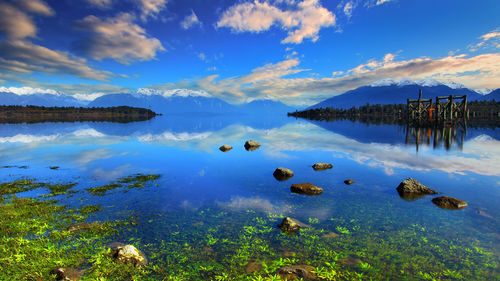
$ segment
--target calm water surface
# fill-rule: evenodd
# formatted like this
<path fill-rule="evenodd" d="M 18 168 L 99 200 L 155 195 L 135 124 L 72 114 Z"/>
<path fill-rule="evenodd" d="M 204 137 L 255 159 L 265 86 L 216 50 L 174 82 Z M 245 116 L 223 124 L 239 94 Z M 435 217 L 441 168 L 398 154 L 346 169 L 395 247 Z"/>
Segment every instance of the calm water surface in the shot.
<path fill-rule="evenodd" d="M 122 235 L 121 239 L 132 238 L 154 260 L 162 261 L 164 266 L 190 266 L 195 261 L 174 255 L 174 250 L 185 256 L 197 254 L 203 262 L 221 270 L 232 267 L 244 273 L 244 265 L 253 259 L 269 264 L 280 258 L 288 258 L 287 264 L 309 264 L 318 268 L 328 268 L 327 262 L 336 262 L 339 269 L 358 273 L 360 279 L 499 279 L 498 265 L 500 248 L 500 129 L 468 129 L 466 134 L 456 133 L 449 148 L 443 142 L 421 141 L 417 151 L 415 139 L 407 136 L 406 128 L 395 125 L 369 125 L 352 121 L 318 122 L 276 116 L 257 120 L 250 116 L 238 118 L 234 116 L 161 116 L 150 121 L 125 124 L 105 123 L 0 124 L 0 165 L 13 167 L 0 169 L 0 180 L 7 181 L 27 177 L 50 182 L 78 182 L 76 189 L 82 191 L 67 199 L 69 205 L 101 204 L 103 211 L 92 216 L 94 220 L 103 220 L 134 217 L 139 225 Z M 402 199 L 395 189 L 401 181 L 409 177 L 416 178 L 425 185 L 445 195 L 465 200 L 470 206 L 456 211 L 440 209 L 431 202 L 433 195 L 411 200 Z M 161 178 L 146 188 L 125 192 L 116 189 L 105 196 L 93 196 L 85 192 L 85 188 L 107 184 L 121 177 L 137 173 L 160 174 Z M 283 216 L 289 216 L 311 225 L 313 229 L 288 237 L 276 227 Z M 290 193 L 290 184 L 310 182 L 325 189 L 322 195 L 313 197 Z M 277 181 L 272 175 L 277 166 L 294 170 L 295 176 L 286 182 Z M 333 163 L 333 170 L 315 171 L 310 167 L 317 162 Z M 246 151 L 242 144 L 251 139 L 260 142 L 261 147 L 254 151 Z M 234 148 L 225 154 L 217 148 L 227 143 Z M 242 240 L 252 239 L 252 249 L 246 249 Z M 336 238 L 321 237 L 330 231 L 341 235 Z M 350 178 L 357 182 L 348 186 L 343 181 Z M 212 279 L 218 273 L 207 273 L 205 279 Z M 50 170 L 48 166 L 60 166 L 59 170 Z M 431 137 L 432 132 L 421 132 Z M 25 195 L 37 195 L 36 191 Z"/>

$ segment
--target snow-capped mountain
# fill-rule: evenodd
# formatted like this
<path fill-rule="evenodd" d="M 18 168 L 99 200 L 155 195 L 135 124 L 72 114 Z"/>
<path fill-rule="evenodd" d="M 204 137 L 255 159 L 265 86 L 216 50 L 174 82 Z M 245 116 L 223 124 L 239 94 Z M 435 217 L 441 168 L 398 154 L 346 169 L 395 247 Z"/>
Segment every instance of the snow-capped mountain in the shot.
<path fill-rule="evenodd" d="M 487 97 L 479 94 L 475 91 L 467 88 L 460 84 L 452 82 L 446 83 L 441 83 L 433 79 L 428 79 L 417 81 L 406 79 L 397 80 L 391 79 L 386 79 L 377 81 L 368 86 L 364 86 L 353 90 L 348 91 L 340 95 L 332 97 L 310 107 L 309 109 L 314 108 L 327 107 L 342 108 L 347 109 L 353 107 L 357 107 L 368 104 L 406 104 L 408 98 L 413 99 L 418 98 L 419 90 L 422 89 L 422 98 L 430 98 L 435 99 L 436 96 L 463 95 L 467 95 L 469 101 L 476 100 Z"/>
<path fill-rule="evenodd" d="M 17 94 L 10 92 L 0 91 L 0 105 L 31 105 L 51 107 L 54 106 L 73 106 L 78 107 L 86 105 L 86 102 L 82 101 L 70 96 L 62 94 L 44 93 Z"/>

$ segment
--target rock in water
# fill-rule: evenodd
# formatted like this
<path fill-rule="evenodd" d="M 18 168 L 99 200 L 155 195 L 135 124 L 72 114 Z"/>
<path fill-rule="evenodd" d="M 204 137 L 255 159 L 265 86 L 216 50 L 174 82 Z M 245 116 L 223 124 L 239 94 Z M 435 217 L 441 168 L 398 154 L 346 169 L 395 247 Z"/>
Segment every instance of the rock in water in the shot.
<path fill-rule="evenodd" d="M 440 196 L 442 197 L 437 197 L 433 199 L 432 200 L 433 203 L 442 208 L 447 209 L 459 209 L 463 208 L 467 206 L 466 202 L 455 198 L 444 196 Z"/>
<path fill-rule="evenodd" d="M 279 167 L 274 171 L 273 175 L 276 179 L 280 181 L 284 181 L 289 179 L 294 176 L 294 174 L 292 170 L 285 168 Z"/>
<path fill-rule="evenodd" d="M 72 232 L 76 232 L 82 230 L 90 229 L 91 228 L 91 224 L 87 223 L 77 223 L 79 224 L 72 225 L 67 228 L 67 231 Z"/>
<path fill-rule="evenodd" d="M 300 194 L 313 195 L 319 195 L 323 193 L 323 189 L 320 187 L 314 186 L 313 184 L 309 183 L 300 183 L 298 184 L 292 184 L 291 189 L 292 192 Z"/>
<path fill-rule="evenodd" d="M 227 152 L 231 150 L 233 148 L 229 145 L 225 144 L 226 145 L 223 145 L 218 149 L 223 152 Z"/>
<path fill-rule="evenodd" d="M 127 245 L 123 246 L 119 246 L 111 250 L 111 255 L 116 261 L 124 263 L 129 263 L 134 265 L 135 266 L 143 266 L 147 265 L 147 260 L 144 254 L 135 247 L 132 245 Z"/>
<path fill-rule="evenodd" d="M 355 181 L 352 179 L 348 179 L 344 181 L 345 184 L 350 185 L 354 183 Z"/>
<path fill-rule="evenodd" d="M 302 228 L 310 228 L 310 226 L 290 217 L 285 217 L 282 221 L 278 226 L 281 230 L 281 231 L 292 235 L 299 231 Z"/>
<path fill-rule="evenodd" d="M 251 140 L 247 140 L 249 141 L 246 141 L 244 146 L 247 151 L 252 151 L 260 147 L 260 143 L 256 142 L 258 141 Z"/>
<path fill-rule="evenodd" d="M 397 191 L 400 193 L 406 193 L 425 194 L 437 194 L 437 192 L 423 185 L 415 179 L 412 178 L 408 178 L 399 184 L 398 188 L 397 186 Z"/>
<path fill-rule="evenodd" d="M 316 269 L 312 266 L 308 265 L 292 265 L 288 266 L 284 266 L 278 269 L 277 273 L 279 274 L 282 279 L 287 280 L 291 280 L 300 278 L 311 279 L 315 279 L 318 277 L 312 272 Z"/>
<path fill-rule="evenodd" d="M 322 170 L 330 169 L 333 168 L 333 165 L 328 163 L 316 163 L 313 166 L 312 165 L 313 169 L 317 171 Z"/>
<path fill-rule="evenodd" d="M 52 270 L 51 273 L 52 274 L 56 275 L 56 280 L 61 281 L 75 281 L 80 280 L 83 275 L 83 270 L 79 270 L 71 268 L 62 267 L 58 267 L 58 268 Z"/>
<path fill-rule="evenodd" d="M 263 267 L 261 263 L 258 261 L 252 261 L 247 264 L 245 268 L 245 272 L 248 274 L 261 271 Z"/>

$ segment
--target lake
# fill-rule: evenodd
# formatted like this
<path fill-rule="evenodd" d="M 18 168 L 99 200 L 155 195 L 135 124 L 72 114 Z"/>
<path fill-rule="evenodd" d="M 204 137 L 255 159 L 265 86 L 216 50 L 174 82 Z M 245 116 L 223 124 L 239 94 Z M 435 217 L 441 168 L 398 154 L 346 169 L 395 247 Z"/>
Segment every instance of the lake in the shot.
<path fill-rule="evenodd" d="M 0 124 L 0 179 L 5 182 L 26 178 L 53 183 L 76 183 L 75 193 L 55 196 L 64 204 L 77 208 L 87 205 L 100 205 L 101 211 L 89 214 L 86 222 L 120 220 L 134 221 L 108 240 L 131 243 L 144 252 L 150 263 L 147 275 L 154 280 L 277 280 L 279 269 L 291 265 L 310 265 L 317 280 L 499 280 L 500 242 L 500 128 L 470 128 L 439 134 L 430 130 L 422 131 L 417 145 L 416 133 L 403 126 L 383 124 L 369 124 L 344 120 L 332 122 L 311 121 L 280 116 L 166 116 L 146 121 L 122 124 L 101 122 L 65 123 Z M 158 179 L 146 182 L 142 188 L 118 188 L 104 192 L 103 196 L 90 194 L 87 189 L 112 183 L 121 178 L 137 174 L 160 175 Z M 395 187 L 410 176 L 440 193 L 411 199 L 400 197 Z M 468 206 L 459 210 L 440 209 L 430 200 L 442 194 L 466 201 Z M 277 226 L 286 215 L 311 226 L 293 235 L 283 234 Z M 290 192 L 290 184 L 307 182 L 323 188 L 323 195 L 309 196 Z M 295 175 L 287 181 L 277 181 L 272 174 L 277 167 L 291 168 Z M 257 140 L 262 146 L 249 152 L 243 147 L 246 140 Z M 333 169 L 316 171 L 310 166 L 318 162 L 332 163 Z M 31 197 L 47 193 L 42 189 L 34 189 L 17 195 Z M 230 152 L 220 152 L 219 147 L 225 144 L 232 146 Z M 343 182 L 347 179 L 356 180 L 350 186 Z"/>

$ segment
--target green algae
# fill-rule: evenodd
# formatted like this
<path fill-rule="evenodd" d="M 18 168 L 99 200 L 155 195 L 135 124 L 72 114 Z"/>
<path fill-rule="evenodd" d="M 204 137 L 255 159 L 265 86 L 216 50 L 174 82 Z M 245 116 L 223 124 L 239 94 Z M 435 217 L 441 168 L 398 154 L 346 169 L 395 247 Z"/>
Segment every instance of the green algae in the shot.
<path fill-rule="evenodd" d="M 51 192 L 70 191 L 64 188 L 46 188 L 55 185 L 23 179 L 15 182 L 0 184 L 0 226 L 0 239 L 0 268 L 0 280 L 56 280 L 50 273 L 51 269 L 62 266 L 86 270 L 81 280 L 282 280 L 278 273 L 280 267 L 294 265 L 310 265 L 319 280 L 499 280 L 498 269 L 498 257 L 476 239 L 445 238 L 439 231 L 418 223 L 407 224 L 391 220 L 390 215 L 386 222 L 391 228 L 378 227 L 364 223 L 357 219 L 335 218 L 324 220 L 308 218 L 312 228 L 301 230 L 291 237 L 282 233 L 277 226 L 282 219 L 282 215 L 258 213 L 254 211 L 229 211 L 216 207 L 206 207 L 194 212 L 174 212 L 166 216 L 161 214 L 138 216 L 133 219 L 107 222 L 94 222 L 87 228 L 73 232 L 67 231 L 70 226 L 87 221 L 88 215 L 104 211 L 100 204 L 88 205 L 73 209 L 63 205 L 61 201 L 38 198 L 17 198 L 15 193 L 41 188 Z M 110 250 L 105 244 L 112 241 L 121 241 L 133 244 L 145 253 L 149 261 L 148 266 L 138 268 L 125 264 L 118 264 L 109 256 Z M 126 189 L 136 183 L 159 179 L 156 175 L 134 180 L 135 175 L 117 180 L 115 184 Z M 249 273 L 244 270 L 248 263 L 256 261 L 262 265 L 259 271 Z M 327 233 L 340 233 L 334 238 L 323 238 Z"/>
<path fill-rule="evenodd" d="M 126 177 L 120 178 L 115 182 L 106 185 L 95 187 L 87 188 L 87 191 L 93 195 L 100 196 L 104 196 L 109 191 L 117 189 L 123 189 L 126 191 L 127 189 L 140 188 L 138 189 L 145 187 L 147 182 L 156 180 L 160 178 L 160 175 L 152 175 L 136 174 Z"/>

